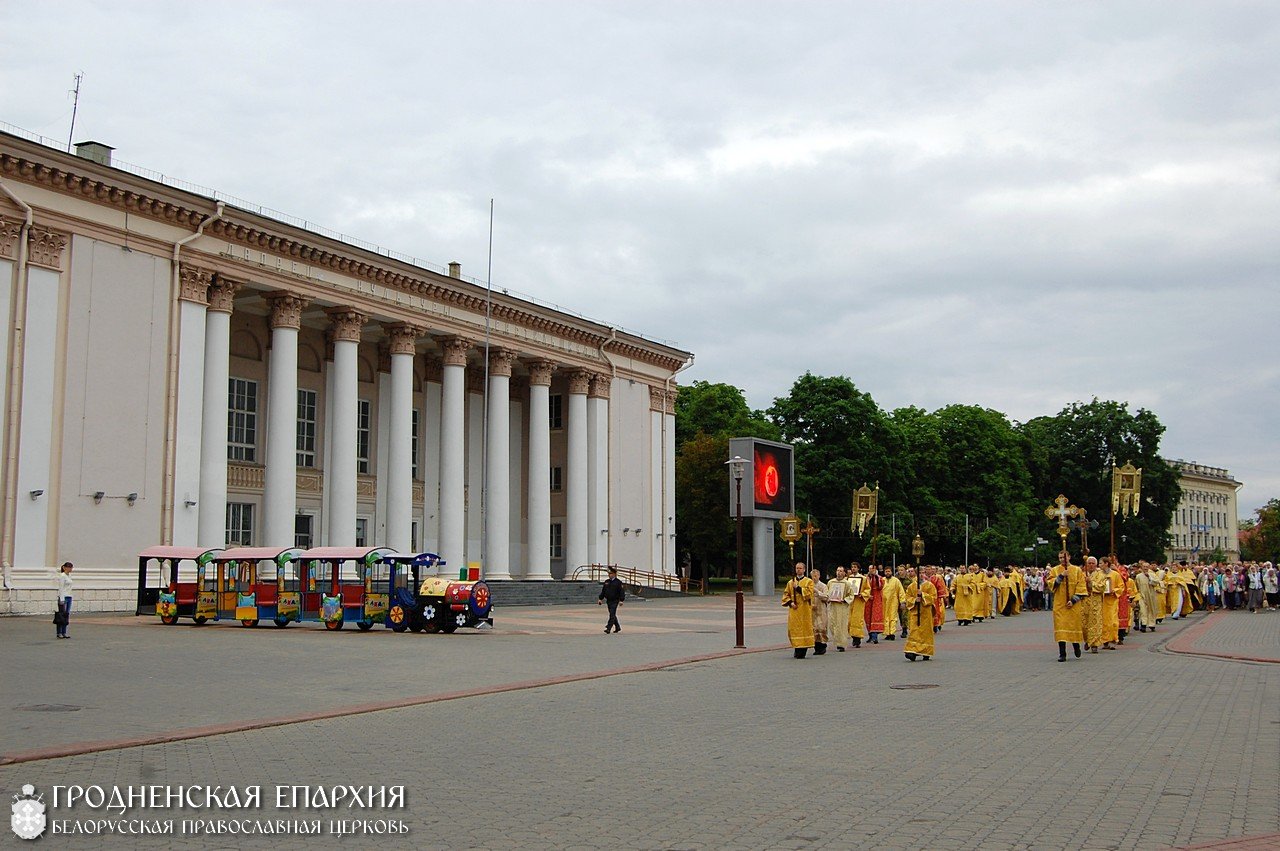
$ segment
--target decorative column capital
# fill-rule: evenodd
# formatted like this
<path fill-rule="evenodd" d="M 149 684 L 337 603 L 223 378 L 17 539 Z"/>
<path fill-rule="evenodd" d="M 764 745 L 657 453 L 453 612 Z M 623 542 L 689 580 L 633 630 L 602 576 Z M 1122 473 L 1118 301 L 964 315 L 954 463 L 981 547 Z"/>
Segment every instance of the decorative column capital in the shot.
<path fill-rule="evenodd" d="M 489 376 L 510 377 L 512 374 L 512 368 L 516 358 L 516 352 L 500 348 L 491 348 L 489 352 Z"/>
<path fill-rule="evenodd" d="M 592 374 L 588 371 L 579 369 L 568 372 L 568 388 L 570 394 L 585 394 L 589 391 Z"/>
<path fill-rule="evenodd" d="M 406 354 L 411 356 L 416 353 L 416 341 L 425 333 L 425 329 L 421 327 L 402 322 L 384 324 L 384 328 L 390 339 L 389 349 L 391 355 Z"/>
<path fill-rule="evenodd" d="M 679 393 L 679 388 L 673 384 L 666 392 L 667 409 L 667 413 L 674 415 L 676 408 L 676 404 Z"/>
<path fill-rule="evenodd" d="M 662 387 L 649 386 L 650 404 L 650 410 L 656 412 L 662 412 L 671 410 L 667 402 L 667 397 L 665 392 Z"/>
<path fill-rule="evenodd" d="M 209 303 L 208 292 L 213 280 L 213 273 L 207 269 L 188 262 L 179 262 L 179 288 L 178 299 L 207 307 Z"/>
<path fill-rule="evenodd" d="M 542 360 L 528 362 L 527 367 L 529 374 L 529 383 L 533 386 L 549 386 L 551 383 L 552 376 L 556 369 L 556 365 L 554 362 Z"/>
<path fill-rule="evenodd" d="M 439 356 L 429 355 L 425 359 L 425 380 L 431 382 L 439 384 L 443 382 L 443 361 Z"/>
<path fill-rule="evenodd" d="M 271 309 L 269 324 L 272 329 L 281 328 L 299 329 L 301 325 L 301 312 L 309 302 L 308 298 L 286 290 L 277 290 L 265 294 L 264 297 Z"/>
<path fill-rule="evenodd" d="M 326 308 L 325 312 L 330 321 L 329 338 L 332 342 L 344 341 L 360 343 L 362 327 L 368 320 L 368 316 L 351 307 L 345 306 Z"/>
<path fill-rule="evenodd" d="M 442 350 L 443 366 L 466 366 L 468 353 L 474 344 L 471 340 L 457 336 L 450 336 L 438 340 Z"/>
<path fill-rule="evenodd" d="M 39 226 L 33 226 L 28 230 L 28 263 L 57 271 L 62 271 L 62 255 L 69 241 L 69 235 Z"/>
<path fill-rule="evenodd" d="M 389 344 L 385 339 L 377 343 L 377 351 L 378 359 L 377 368 L 380 373 L 391 373 L 391 348 Z"/>
<path fill-rule="evenodd" d="M 22 223 L 16 220 L 10 220 L 0 216 L 0 258 L 16 259 L 18 241 L 21 233 Z"/>
<path fill-rule="evenodd" d="M 220 273 L 216 273 L 208 289 L 209 311 L 231 314 L 234 310 L 234 299 L 244 283 L 226 278 Z"/>
<path fill-rule="evenodd" d="M 611 375 L 597 374 L 592 377 L 590 387 L 589 398 L 609 399 L 612 379 Z"/>

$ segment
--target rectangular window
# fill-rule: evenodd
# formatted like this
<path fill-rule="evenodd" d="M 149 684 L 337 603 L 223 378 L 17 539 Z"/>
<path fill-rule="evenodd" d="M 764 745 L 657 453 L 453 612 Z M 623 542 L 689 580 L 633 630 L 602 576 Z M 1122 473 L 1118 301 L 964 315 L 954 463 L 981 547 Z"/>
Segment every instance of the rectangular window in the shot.
<path fill-rule="evenodd" d="M 552 466 L 550 472 L 550 488 L 551 492 L 561 492 L 563 489 L 563 468 L 560 466 Z"/>
<path fill-rule="evenodd" d="M 227 506 L 226 523 L 226 546 L 234 545 L 247 546 L 252 545 L 253 533 L 254 506 L 250 503 L 236 503 L 228 502 Z"/>
<path fill-rule="evenodd" d="M 563 524 L 559 523 L 552 523 L 550 529 L 550 559 L 561 559 L 564 557 L 563 550 Z"/>
<path fill-rule="evenodd" d="M 419 412 L 416 408 L 412 410 L 411 423 L 411 478 L 416 481 L 419 477 Z M 416 551 L 416 544 L 414 548 Z"/>
<path fill-rule="evenodd" d="M 314 468 L 316 453 L 316 418 L 317 394 L 315 390 L 298 389 L 297 396 L 296 466 Z"/>
<path fill-rule="evenodd" d="M 313 545 L 313 533 L 314 515 L 299 513 L 295 515 L 295 535 L 294 546 L 305 549 L 310 549 Z"/>
<path fill-rule="evenodd" d="M 371 417 L 371 405 L 369 401 L 364 399 L 358 399 L 357 447 L 357 473 L 370 474 Z"/>
<path fill-rule="evenodd" d="M 563 398 L 561 394 L 553 394 L 549 396 L 549 426 L 551 430 L 559 430 L 563 428 Z"/>
<path fill-rule="evenodd" d="M 239 378 L 230 378 L 229 383 L 228 424 L 228 461 L 256 462 L 256 430 L 258 382 Z"/>
<path fill-rule="evenodd" d="M 411 524 L 411 550 L 415 553 L 419 552 L 419 522 L 415 519 Z"/>
<path fill-rule="evenodd" d="M 368 522 L 367 518 L 356 518 L 356 547 L 364 547 L 368 546 Z"/>

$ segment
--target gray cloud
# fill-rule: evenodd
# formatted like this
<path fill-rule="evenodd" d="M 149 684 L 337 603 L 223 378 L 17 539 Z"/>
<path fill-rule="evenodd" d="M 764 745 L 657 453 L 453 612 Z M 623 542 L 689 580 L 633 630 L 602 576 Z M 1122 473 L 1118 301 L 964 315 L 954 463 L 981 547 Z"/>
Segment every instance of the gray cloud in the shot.
<path fill-rule="evenodd" d="M 848 374 L 884 407 L 974 402 L 1023 420 L 1098 394 L 1154 408 L 1168 427 L 1166 454 L 1229 467 L 1245 484 L 1242 511 L 1280 494 L 1280 369 L 1275 366 L 1280 205 L 1280 8 L 1264 3 L 386 3 L 372 4 L 55 4 L 0 7 L 0 120 L 65 139 L 71 73 L 87 71 L 77 134 L 113 143 L 122 159 L 198 182 L 431 261 L 462 260 L 466 273 L 484 275 L 489 197 L 496 198 L 494 282 L 694 349 L 699 360 L 685 378 L 731 381 L 763 408 L 804 371 Z"/>

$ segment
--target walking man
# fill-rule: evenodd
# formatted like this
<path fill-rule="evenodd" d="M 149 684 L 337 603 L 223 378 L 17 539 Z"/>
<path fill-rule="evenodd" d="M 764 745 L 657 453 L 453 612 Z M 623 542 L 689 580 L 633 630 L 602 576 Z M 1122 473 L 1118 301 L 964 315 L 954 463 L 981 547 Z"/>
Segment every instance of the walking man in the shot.
<path fill-rule="evenodd" d="M 621 631 L 617 616 L 617 608 L 625 601 L 625 590 L 622 582 L 618 579 L 616 568 L 610 567 L 608 571 L 608 578 L 604 581 L 598 600 L 598 604 L 607 604 L 609 616 L 604 632 L 608 635 L 611 631 L 616 632 Z"/>

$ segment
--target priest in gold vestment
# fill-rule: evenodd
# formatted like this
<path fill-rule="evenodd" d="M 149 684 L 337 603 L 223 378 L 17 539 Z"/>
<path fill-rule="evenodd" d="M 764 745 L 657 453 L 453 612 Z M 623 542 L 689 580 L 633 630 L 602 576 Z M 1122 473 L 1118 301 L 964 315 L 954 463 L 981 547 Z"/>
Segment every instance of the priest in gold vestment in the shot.
<path fill-rule="evenodd" d="M 1058 644 L 1060 662 L 1066 660 L 1066 643 L 1072 643 L 1075 657 L 1080 658 L 1083 633 L 1080 602 L 1089 594 L 1082 569 L 1070 563 L 1068 553 L 1064 550 L 1060 555 L 1060 564 L 1052 569 L 1046 581 L 1047 588 L 1052 589 L 1054 632 L 1054 637 Z"/>
<path fill-rule="evenodd" d="M 884 632 L 885 639 L 889 641 L 895 640 L 897 632 L 901 626 L 899 614 L 905 591 L 904 585 L 897 576 L 893 574 L 892 568 L 886 567 L 883 571 L 884 583 L 881 589 L 885 623 Z"/>
<path fill-rule="evenodd" d="M 906 590 L 908 636 L 904 650 L 904 654 L 908 661 L 915 661 L 918 655 L 928 662 L 935 653 L 935 618 L 934 609 L 938 602 L 937 588 L 926 576 L 918 580 L 914 579 Z"/>
<path fill-rule="evenodd" d="M 809 649 L 814 647 L 815 639 L 813 620 L 813 606 L 815 599 L 814 583 L 806 574 L 805 563 L 796 563 L 794 578 L 788 582 L 782 597 L 782 605 L 788 608 L 788 637 L 797 659 L 804 659 Z"/>

